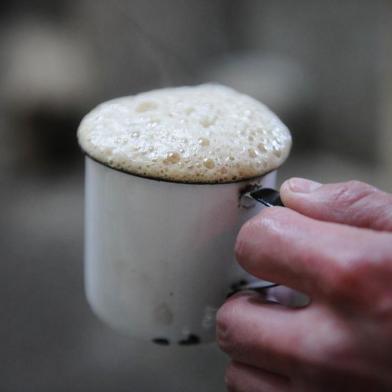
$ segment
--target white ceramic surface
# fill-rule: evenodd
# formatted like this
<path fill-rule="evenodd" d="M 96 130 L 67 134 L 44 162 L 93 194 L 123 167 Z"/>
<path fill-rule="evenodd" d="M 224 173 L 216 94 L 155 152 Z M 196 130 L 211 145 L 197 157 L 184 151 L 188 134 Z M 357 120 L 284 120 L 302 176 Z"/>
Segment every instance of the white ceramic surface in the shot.
<path fill-rule="evenodd" d="M 88 301 L 96 314 L 114 328 L 135 338 L 149 340 L 160 339 L 160 343 L 182 344 L 213 341 L 215 336 L 215 312 L 223 302 L 232 285 L 244 279 L 249 281 L 251 277 L 240 268 L 234 260 L 233 250 L 235 238 L 242 224 L 263 207 L 258 203 L 248 210 L 239 206 L 239 199 L 244 187 L 250 184 L 261 184 L 267 187 L 275 187 L 275 171 L 256 180 L 225 184 L 186 184 L 154 180 L 135 176 L 115 170 L 86 157 L 85 264 L 85 281 Z"/>

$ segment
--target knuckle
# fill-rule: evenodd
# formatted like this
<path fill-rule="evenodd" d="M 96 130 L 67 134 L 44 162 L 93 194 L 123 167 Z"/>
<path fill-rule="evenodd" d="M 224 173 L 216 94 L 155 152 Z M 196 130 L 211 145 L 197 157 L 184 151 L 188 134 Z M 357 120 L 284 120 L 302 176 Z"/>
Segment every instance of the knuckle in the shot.
<path fill-rule="evenodd" d="M 372 186 L 364 182 L 356 180 L 350 180 L 345 183 L 347 188 L 352 190 L 353 192 L 358 193 L 366 193 L 373 192 L 377 189 Z"/>
<path fill-rule="evenodd" d="M 334 275 L 334 277 L 330 283 L 330 293 L 332 298 L 341 299 L 348 299 L 352 302 L 358 302 L 361 298 L 360 293 L 367 292 L 364 287 L 367 281 L 367 279 L 372 273 L 373 266 L 371 260 L 364 255 L 358 254 L 350 257 L 340 264 L 338 270 Z"/>
<path fill-rule="evenodd" d="M 376 191 L 376 188 L 369 185 L 360 181 L 354 180 L 349 181 L 339 185 L 332 196 L 336 204 L 338 204 L 344 207 L 348 207 L 359 202 L 361 200 Z"/>
<path fill-rule="evenodd" d="M 332 299 L 340 300 L 355 295 L 355 290 L 354 286 L 357 285 L 353 283 L 356 281 L 357 275 L 356 269 L 351 267 L 340 268 L 339 273 L 336 274 L 335 278 L 330 285 L 330 295 Z"/>
<path fill-rule="evenodd" d="M 323 283 L 327 294 L 330 294 L 331 298 L 350 300 L 351 304 L 367 306 L 369 302 L 376 303 L 380 298 L 381 302 L 385 296 L 386 290 L 390 290 L 390 280 L 392 276 L 392 247 L 390 243 L 392 236 L 382 233 L 362 233 L 363 235 L 356 237 L 357 243 L 352 243 L 345 248 L 340 248 L 331 256 L 325 260 L 327 267 L 324 274 L 326 278 Z"/>
<path fill-rule="evenodd" d="M 353 283 L 358 280 L 362 275 L 362 271 L 366 272 L 368 268 L 370 263 L 368 261 L 364 256 L 356 255 L 346 260 L 346 262 L 342 264 L 340 273 L 343 281 L 349 283 Z"/>
<path fill-rule="evenodd" d="M 329 368 L 335 364 L 339 367 L 343 364 L 346 358 L 354 356 L 356 344 L 355 337 L 352 333 L 352 331 L 342 324 L 340 318 L 330 317 L 326 318 L 321 312 L 318 316 L 323 322 L 322 330 L 328 332 L 323 334 L 322 339 L 319 336 L 317 344 L 315 344 L 315 337 L 310 335 L 303 336 L 298 343 L 297 352 L 296 372 L 302 375 L 306 375 L 311 378 L 317 378 L 324 373 Z"/>
<path fill-rule="evenodd" d="M 355 352 L 355 344 L 349 336 L 344 332 L 335 328 L 331 332 L 331 336 L 322 343 L 320 349 L 312 360 L 314 365 L 314 369 L 316 374 L 320 374 L 324 373 L 326 368 L 327 368 L 333 364 L 342 364 L 345 358 L 354 356 Z"/>

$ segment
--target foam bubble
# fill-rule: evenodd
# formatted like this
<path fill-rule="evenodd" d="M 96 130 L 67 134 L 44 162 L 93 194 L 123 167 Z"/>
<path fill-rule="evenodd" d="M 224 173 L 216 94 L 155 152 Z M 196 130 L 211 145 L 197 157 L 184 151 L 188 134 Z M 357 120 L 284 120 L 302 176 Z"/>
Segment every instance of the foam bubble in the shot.
<path fill-rule="evenodd" d="M 203 138 L 199 138 L 198 141 L 199 145 L 204 146 L 202 147 L 207 147 L 210 143 L 209 139 L 205 138 L 201 137 Z"/>
<path fill-rule="evenodd" d="M 258 150 L 262 152 L 266 152 L 267 150 L 265 145 L 264 142 L 265 144 L 264 140 L 263 142 L 258 144 L 257 147 Z"/>
<path fill-rule="evenodd" d="M 257 157 L 257 153 L 256 152 L 253 148 L 249 148 L 248 150 L 248 154 L 250 158 L 255 158 Z"/>
<path fill-rule="evenodd" d="M 145 102 L 141 102 L 136 108 L 136 111 L 140 113 L 156 109 L 157 108 L 157 104 L 155 102 L 151 101 L 143 101 Z"/>
<path fill-rule="evenodd" d="M 203 161 L 203 165 L 208 169 L 213 169 L 215 167 L 215 163 L 213 159 L 207 158 L 206 157 Z"/>
<path fill-rule="evenodd" d="M 177 152 L 170 152 L 168 153 L 167 153 L 166 157 L 163 161 L 164 164 L 175 164 L 181 161 L 181 155 Z"/>
<path fill-rule="evenodd" d="M 202 86 L 161 89 L 129 97 L 120 98 L 101 104 L 84 118 L 78 130 L 79 143 L 90 156 L 110 166 L 139 175 L 184 182 L 229 182 L 259 176 L 278 167 L 287 158 L 291 144 L 291 137 L 287 128 L 267 107 L 253 99 L 224 86 L 214 85 L 200 85 Z"/>

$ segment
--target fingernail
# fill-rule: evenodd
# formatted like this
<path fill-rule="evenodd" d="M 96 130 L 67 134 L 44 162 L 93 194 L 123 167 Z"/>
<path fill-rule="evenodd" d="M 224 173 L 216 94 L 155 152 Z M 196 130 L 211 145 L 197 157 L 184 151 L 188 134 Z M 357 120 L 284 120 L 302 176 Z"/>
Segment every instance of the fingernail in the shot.
<path fill-rule="evenodd" d="M 316 190 L 322 186 L 322 184 L 317 182 L 301 178 L 293 178 L 289 180 L 289 188 L 292 192 L 301 193 L 310 193 Z"/>

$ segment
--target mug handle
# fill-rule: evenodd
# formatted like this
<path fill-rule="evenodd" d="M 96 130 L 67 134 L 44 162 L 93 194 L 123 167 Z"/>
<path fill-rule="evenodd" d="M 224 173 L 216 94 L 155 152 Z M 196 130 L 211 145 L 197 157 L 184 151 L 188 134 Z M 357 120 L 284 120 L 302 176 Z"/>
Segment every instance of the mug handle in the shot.
<path fill-rule="evenodd" d="M 260 187 L 245 193 L 246 194 L 242 195 L 242 199 L 250 198 L 262 204 L 267 207 L 280 206 L 285 207 L 280 197 L 280 193 L 276 190 L 271 188 L 266 188 Z"/>

